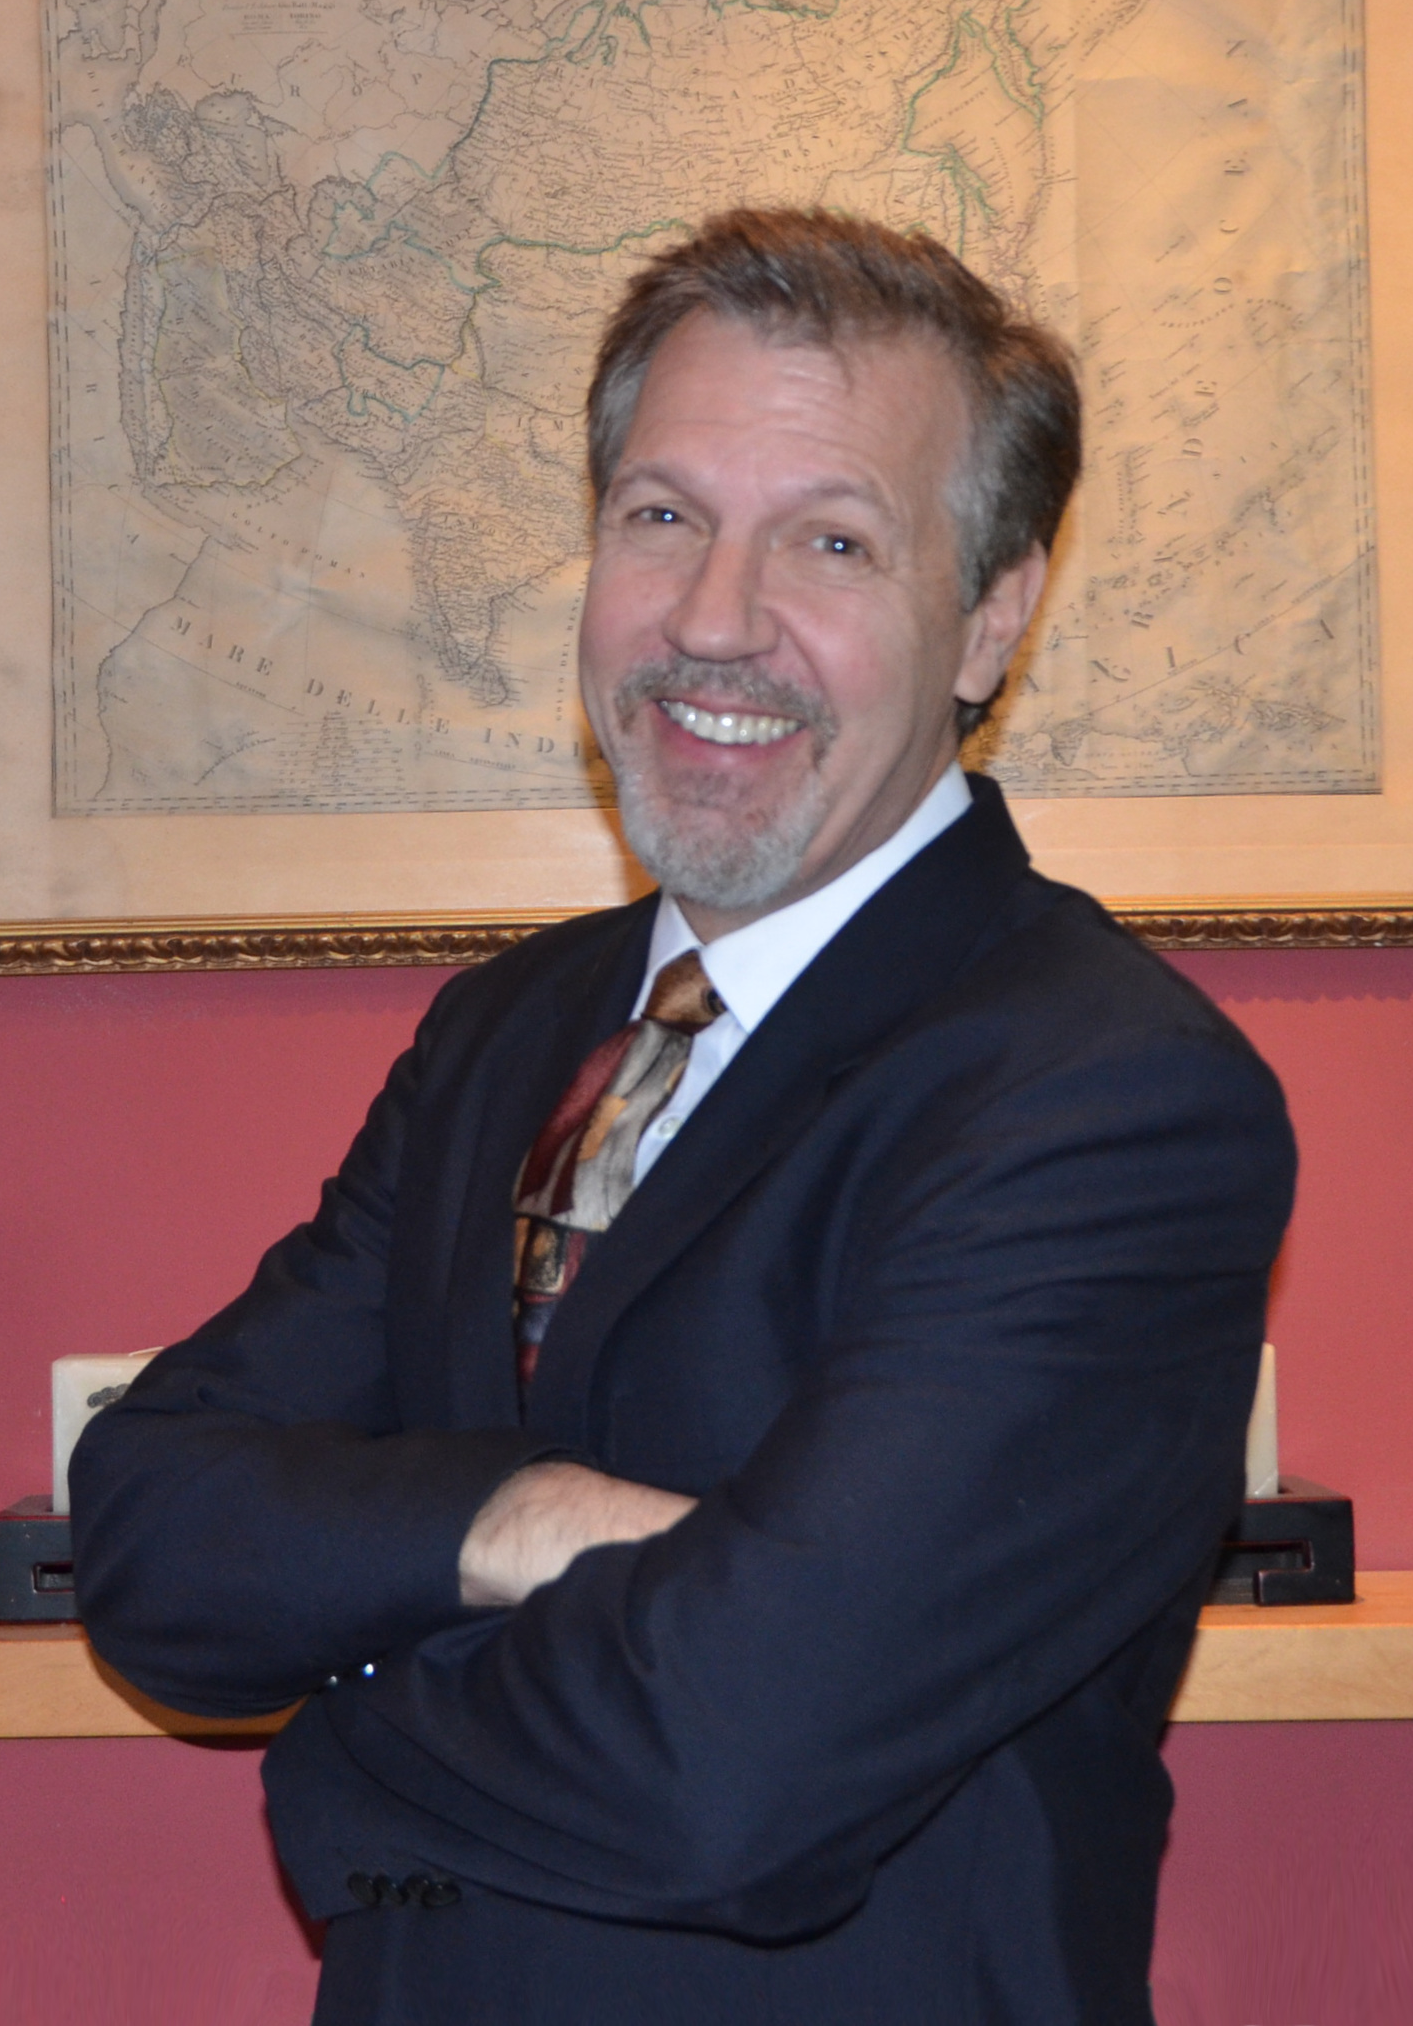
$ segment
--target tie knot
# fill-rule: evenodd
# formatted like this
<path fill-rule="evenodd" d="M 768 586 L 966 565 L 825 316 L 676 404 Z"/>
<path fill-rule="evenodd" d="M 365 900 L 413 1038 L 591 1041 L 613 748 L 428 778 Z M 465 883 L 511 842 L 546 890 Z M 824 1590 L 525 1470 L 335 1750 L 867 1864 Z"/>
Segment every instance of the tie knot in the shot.
<path fill-rule="evenodd" d="M 709 1025 L 727 1009 L 712 985 L 701 962 L 699 950 L 692 949 L 669 961 L 657 974 L 644 1010 L 644 1017 L 666 1027 L 693 1034 Z"/>

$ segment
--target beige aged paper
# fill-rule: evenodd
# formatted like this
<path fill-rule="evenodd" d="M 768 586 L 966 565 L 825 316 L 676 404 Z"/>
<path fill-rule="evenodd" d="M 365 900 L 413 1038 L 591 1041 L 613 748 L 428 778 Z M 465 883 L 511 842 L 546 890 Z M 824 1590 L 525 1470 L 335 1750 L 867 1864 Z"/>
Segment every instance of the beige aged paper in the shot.
<path fill-rule="evenodd" d="M 573 650 L 586 543 L 579 419 L 596 331 L 629 272 L 704 212 L 741 198 L 836 205 L 935 230 L 1031 312 L 1066 329 L 1083 357 L 1090 444 L 1084 498 L 991 765 L 1015 793 L 1106 794 L 1375 789 L 1378 752 L 1367 397 L 1360 22 L 1352 0 L 1161 0 L 1104 8 L 1069 0 L 844 0 L 750 8 L 661 0 L 646 9 L 459 0 L 48 0 L 57 620 L 55 789 L 59 814 L 562 808 L 612 795 L 576 705 Z"/>
<path fill-rule="evenodd" d="M 1006 734 L 994 757 L 1043 865 L 1123 897 L 1393 893 L 1413 886 L 1399 580 L 1383 585 L 1387 667 L 1381 778 L 1360 285 L 1358 10 L 1350 5 L 1032 0 L 1030 5 L 717 9 L 671 1 L 643 12 L 222 0 L 47 7 L 56 223 L 56 356 L 60 613 L 51 665 L 43 624 L 43 235 L 38 8 L 5 10 L 4 246 L 7 560 L 15 628 L 0 647 L 6 912 L 14 917 L 493 911 L 611 901 L 628 883 L 610 816 L 591 805 L 601 793 L 567 680 L 584 543 L 574 424 L 593 325 L 634 258 L 718 201 L 817 197 L 931 225 L 1080 345 L 1092 411 L 1091 477 Z M 1396 103 L 1411 33 L 1389 0 L 1371 0 L 1370 114 L 1380 535 L 1407 529 L 1388 396 L 1408 373 L 1392 305 L 1406 227 L 1380 191 L 1408 144 Z"/>

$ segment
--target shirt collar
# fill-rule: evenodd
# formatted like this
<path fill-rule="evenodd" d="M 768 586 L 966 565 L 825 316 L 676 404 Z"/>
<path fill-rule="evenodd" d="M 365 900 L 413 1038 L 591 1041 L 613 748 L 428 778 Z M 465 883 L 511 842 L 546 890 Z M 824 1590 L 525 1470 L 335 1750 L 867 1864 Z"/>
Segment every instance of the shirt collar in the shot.
<path fill-rule="evenodd" d="M 804 969 L 863 904 L 914 856 L 964 814 L 973 800 L 960 764 L 955 760 L 893 836 L 821 889 L 703 947 L 670 895 L 660 896 L 644 978 L 632 1017 L 638 1018 L 661 966 L 691 948 L 701 949 L 704 969 L 729 1011 L 746 1033 L 753 1032 Z"/>

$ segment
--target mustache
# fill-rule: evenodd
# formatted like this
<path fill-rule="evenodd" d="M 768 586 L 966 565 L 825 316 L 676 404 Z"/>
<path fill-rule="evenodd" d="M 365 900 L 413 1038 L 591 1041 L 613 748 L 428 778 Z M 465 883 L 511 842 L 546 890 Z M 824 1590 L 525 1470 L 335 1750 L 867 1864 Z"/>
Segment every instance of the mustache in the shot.
<path fill-rule="evenodd" d="M 836 718 L 822 698 L 789 681 L 767 673 L 749 659 L 721 663 L 678 654 L 665 661 L 644 665 L 627 676 L 614 694 L 614 709 L 621 728 L 627 731 L 643 703 L 684 698 L 694 688 L 707 688 L 715 697 L 764 715 L 794 719 L 812 733 L 816 759 L 827 749 L 839 731 Z"/>

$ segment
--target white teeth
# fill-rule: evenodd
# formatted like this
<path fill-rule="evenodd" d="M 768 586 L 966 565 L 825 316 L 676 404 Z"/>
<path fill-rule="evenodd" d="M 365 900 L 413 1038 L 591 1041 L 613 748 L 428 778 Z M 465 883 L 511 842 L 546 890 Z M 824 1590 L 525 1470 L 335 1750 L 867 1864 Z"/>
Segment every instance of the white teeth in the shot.
<path fill-rule="evenodd" d="M 800 729 L 801 721 L 788 718 L 733 712 L 717 713 L 673 699 L 661 700 L 661 708 L 672 721 L 699 739 L 723 745 L 767 745 L 789 736 Z"/>

